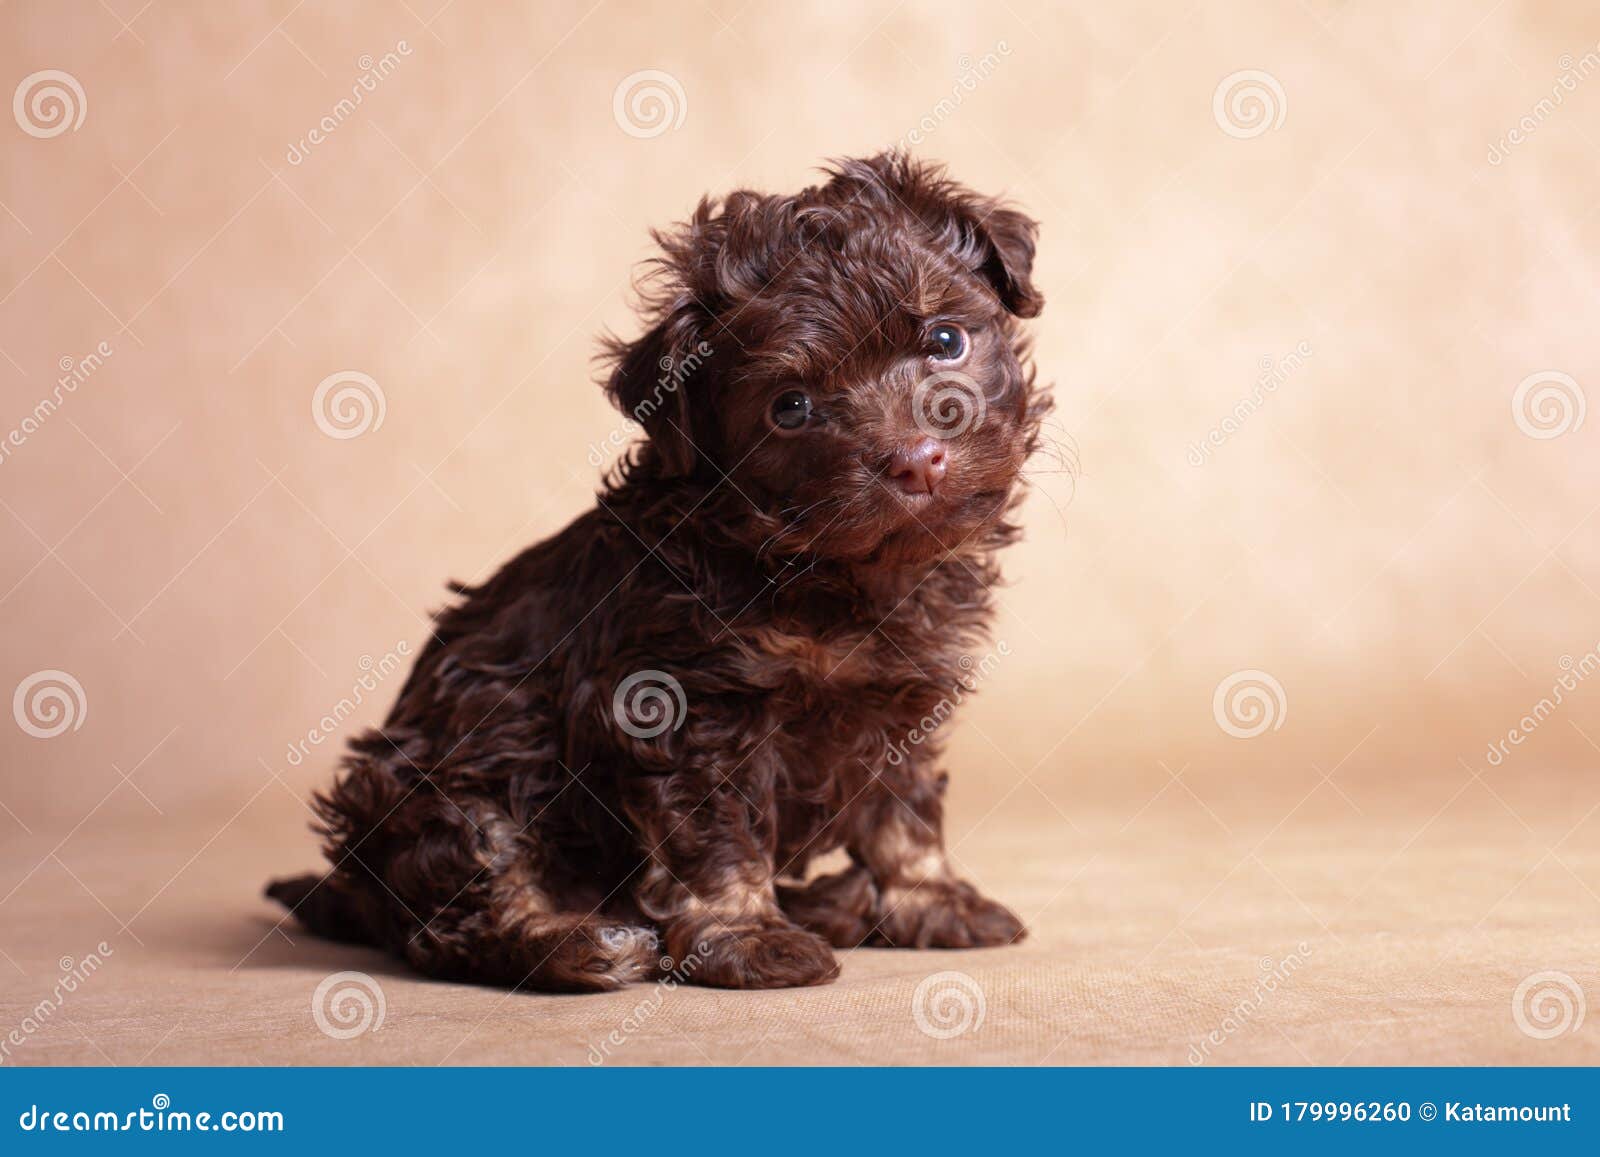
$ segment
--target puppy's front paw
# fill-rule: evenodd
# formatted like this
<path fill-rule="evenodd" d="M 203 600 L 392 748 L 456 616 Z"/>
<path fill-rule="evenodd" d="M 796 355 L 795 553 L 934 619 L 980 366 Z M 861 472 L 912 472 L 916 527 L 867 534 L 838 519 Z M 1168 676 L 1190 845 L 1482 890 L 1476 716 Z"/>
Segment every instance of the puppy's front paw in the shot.
<path fill-rule="evenodd" d="M 837 977 L 840 968 L 828 943 L 818 936 L 789 924 L 775 923 L 751 927 L 720 929 L 707 936 L 693 949 L 694 967 L 689 971 L 687 954 L 682 964 L 691 983 L 727 988 L 746 989 L 795 987 L 828 983 Z"/>
<path fill-rule="evenodd" d="M 998 946 L 1018 942 L 1026 936 L 1025 926 L 1009 909 L 981 895 L 971 884 L 956 880 L 928 880 L 916 886 L 886 889 L 882 899 L 883 915 L 871 942 L 895 947 L 932 948 L 964 948 Z"/>

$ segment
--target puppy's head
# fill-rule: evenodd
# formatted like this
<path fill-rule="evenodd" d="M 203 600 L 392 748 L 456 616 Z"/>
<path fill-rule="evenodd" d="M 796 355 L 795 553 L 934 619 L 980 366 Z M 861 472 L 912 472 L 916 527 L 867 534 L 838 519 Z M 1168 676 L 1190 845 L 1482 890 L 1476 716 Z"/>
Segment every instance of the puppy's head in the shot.
<path fill-rule="evenodd" d="M 750 536 L 769 551 L 889 565 L 923 561 L 972 543 L 988 546 L 984 532 L 999 527 L 1048 403 L 1035 389 L 1017 319 L 1036 316 L 1043 304 L 1030 279 L 1036 227 L 1029 217 L 947 180 L 941 169 L 894 153 L 839 163 L 827 183 L 788 197 L 736 191 L 719 203 L 704 199 L 688 222 L 656 237 L 664 252 L 644 284 L 649 331 L 636 341 L 608 343 L 610 396 L 650 435 L 636 468 L 656 478 L 694 476 L 738 490 L 751 517 Z"/>

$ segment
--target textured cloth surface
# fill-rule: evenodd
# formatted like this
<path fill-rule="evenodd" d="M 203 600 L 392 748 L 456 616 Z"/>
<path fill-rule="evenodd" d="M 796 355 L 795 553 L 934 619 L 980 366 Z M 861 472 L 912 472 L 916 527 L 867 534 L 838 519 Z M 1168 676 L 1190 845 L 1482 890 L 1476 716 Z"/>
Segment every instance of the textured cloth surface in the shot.
<path fill-rule="evenodd" d="M 953 817 L 952 843 L 963 868 L 1028 919 L 1032 935 L 1016 948 L 970 952 L 851 951 L 836 984 L 811 990 L 743 993 L 644 985 L 598 997 L 519 994 L 418 980 L 377 953 L 319 942 L 289 925 L 276 932 L 277 911 L 253 896 L 261 880 L 282 869 L 296 815 L 283 797 L 259 800 L 191 860 L 189 850 L 214 834 L 199 827 L 160 846 L 72 840 L 53 858 L 47 845 L 8 844 L 0 869 L 13 881 L 44 859 L 3 907 L 0 1030 L 22 1024 L 51 993 L 60 972 L 107 939 L 113 954 L 12 1050 L 9 1063 L 432 1064 L 1174 1064 L 1600 1063 L 1600 1023 L 1576 1024 L 1576 1000 L 1600 992 L 1600 819 L 1566 776 L 1523 780 L 1516 803 L 1464 770 L 1459 778 L 1398 787 L 1381 775 L 1225 798 L 1191 793 L 1186 780 L 1138 784 L 1138 796 L 1060 813 L 1029 785 Z M 318 985 L 336 971 L 366 972 L 369 997 L 382 993 L 382 1026 L 342 1039 L 322 1031 L 311 1007 Z M 360 1027 L 357 1001 L 324 997 L 323 1020 L 335 1032 Z M 1514 1011 L 1518 985 L 1540 973 L 1561 973 L 1578 987 L 1536 979 Z"/>

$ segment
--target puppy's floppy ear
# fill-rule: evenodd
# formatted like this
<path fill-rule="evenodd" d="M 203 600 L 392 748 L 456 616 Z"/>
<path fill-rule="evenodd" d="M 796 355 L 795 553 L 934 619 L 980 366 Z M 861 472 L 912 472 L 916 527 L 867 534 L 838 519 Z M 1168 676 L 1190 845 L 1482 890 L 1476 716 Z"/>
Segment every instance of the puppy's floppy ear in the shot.
<path fill-rule="evenodd" d="M 968 209 L 974 243 L 986 252 L 979 269 L 995 288 L 1002 302 L 1009 311 L 1018 317 L 1033 318 L 1043 309 L 1043 297 L 1032 284 L 1031 277 L 1038 228 L 1036 222 L 1019 211 L 1004 206 L 998 200 L 978 201 L 975 215 Z"/>
<path fill-rule="evenodd" d="M 693 472 L 700 452 L 697 446 L 713 433 L 693 417 L 705 400 L 696 398 L 707 387 L 705 363 L 714 350 L 704 338 L 713 321 L 699 289 L 705 263 L 714 259 L 726 231 L 709 200 L 703 200 L 689 221 L 669 232 L 652 232 L 664 255 L 650 262 L 638 285 L 647 332 L 630 343 L 611 336 L 603 337 L 601 360 L 611 369 L 604 387 L 613 404 L 644 427 L 664 477 L 685 476 Z"/>
<path fill-rule="evenodd" d="M 1041 313 L 1044 299 L 1031 282 L 1038 224 L 999 198 L 980 197 L 946 176 L 941 164 L 916 159 L 897 148 L 870 158 L 836 162 L 833 171 L 844 191 L 866 200 L 875 190 L 886 207 L 896 204 L 912 213 L 966 265 L 989 282 L 1007 311 L 1028 319 Z"/>
<path fill-rule="evenodd" d="M 737 190 L 719 201 L 703 198 L 690 218 L 673 229 L 651 233 L 663 254 L 648 265 L 638 287 L 648 331 L 633 343 L 605 337 L 601 359 L 611 366 L 606 391 L 618 408 L 644 425 L 664 477 L 689 475 L 703 454 L 714 452 L 715 422 L 710 412 L 713 368 L 706 366 L 720 344 L 735 340 L 724 328 L 716 312 L 756 294 L 766 286 L 770 252 L 791 224 L 792 200 Z"/>
<path fill-rule="evenodd" d="M 698 340 L 698 327 L 680 311 L 672 311 L 632 343 L 606 337 L 603 357 L 611 363 L 611 371 L 604 388 L 615 406 L 645 429 L 666 478 L 691 474 L 698 459 L 689 393 L 695 386 L 694 378 L 710 349 Z"/>

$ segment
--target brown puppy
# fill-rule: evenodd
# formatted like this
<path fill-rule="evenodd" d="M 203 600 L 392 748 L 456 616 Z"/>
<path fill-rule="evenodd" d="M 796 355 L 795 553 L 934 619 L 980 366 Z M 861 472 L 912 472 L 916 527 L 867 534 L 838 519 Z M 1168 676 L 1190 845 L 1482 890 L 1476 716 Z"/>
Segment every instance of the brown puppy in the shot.
<path fill-rule="evenodd" d="M 645 284 L 647 333 L 633 342 L 608 341 L 609 395 L 648 432 L 607 479 L 596 507 L 445 609 L 385 725 L 354 740 L 336 785 L 316 800 L 332 872 L 275 883 L 267 890 L 317 933 L 387 948 L 431 976 L 550 990 L 605 989 L 658 974 L 662 955 L 693 959 L 692 982 L 745 989 L 823 983 L 839 972 L 831 946 L 961 947 L 1008 944 L 1025 934 L 1017 918 L 950 872 L 942 846 L 940 743 L 919 730 L 925 717 L 943 718 L 988 619 L 995 552 L 1018 535 L 1007 519 L 1048 402 L 1036 388 L 1018 323 L 1043 305 L 1030 280 L 1036 225 L 1023 215 L 948 181 L 938 168 L 892 154 L 840 163 L 827 183 L 788 197 L 737 191 L 657 239 L 665 252 Z M 842 846 L 854 863 L 841 873 L 804 883 L 808 859 Z"/>

